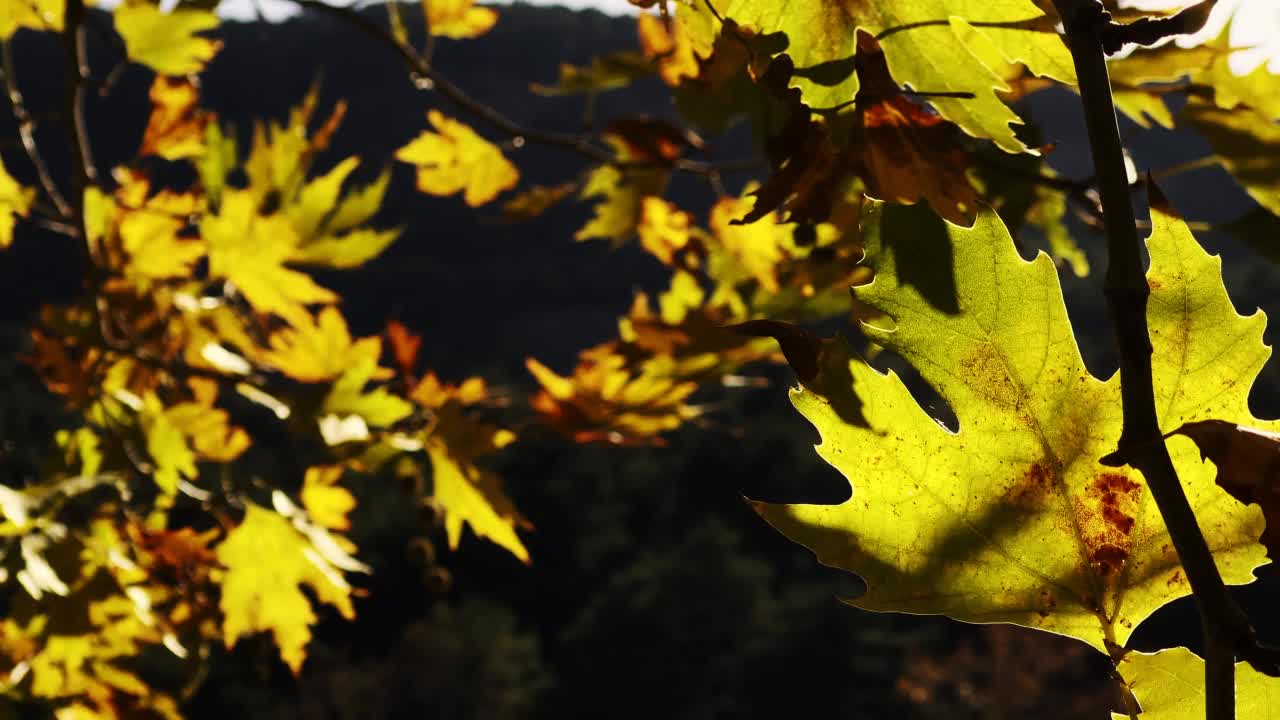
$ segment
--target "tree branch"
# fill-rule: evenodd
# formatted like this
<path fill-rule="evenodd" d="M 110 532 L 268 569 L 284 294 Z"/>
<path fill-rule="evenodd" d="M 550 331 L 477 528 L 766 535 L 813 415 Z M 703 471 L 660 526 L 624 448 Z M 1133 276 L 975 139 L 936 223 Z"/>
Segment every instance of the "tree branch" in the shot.
<path fill-rule="evenodd" d="M 762 165 L 759 159 L 720 164 L 680 158 L 667 162 L 628 163 L 618 161 L 611 151 L 595 143 L 590 135 L 540 130 L 526 127 L 492 107 L 473 98 L 434 67 L 412 47 L 375 22 L 351 8 L 333 6 L 319 0 L 289 0 L 298 6 L 329 15 L 349 25 L 395 51 L 412 74 L 415 84 L 423 89 L 436 90 L 464 111 L 515 139 L 525 142 L 567 149 L 594 162 L 622 167 L 669 167 L 673 170 L 708 176 L 753 169 Z"/>
<path fill-rule="evenodd" d="M 1107 67 L 1103 39 L 1111 20 L 1098 0 L 1054 0 L 1064 24 L 1077 75 L 1105 218 L 1108 258 L 1105 291 L 1120 353 L 1123 428 L 1116 452 L 1102 459 L 1105 464 L 1130 464 L 1142 473 L 1165 522 L 1201 612 L 1207 645 L 1220 644 L 1229 651 L 1208 653 L 1205 680 L 1220 691 L 1222 678 L 1233 671 L 1234 655 L 1258 647 L 1248 619 L 1229 594 L 1182 487 L 1164 441 L 1156 412 L 1151 361 L 1152 347 L 1145 313 L 1150 292 L 1145 274 Z M 1221 703 L 1220 698 L 1208 701 L 1209 720 L 1234 719 L 1234 705 Z"/>
<path fill-rule="evenodd" d="M 65 220 L 73 216 L 73 209 L 58 188 L 39 149 L 35 136 L 35 119 L 27 109 L 24 97 L 17 82 L 16 69 L 11 42 L 0 43 L 3 68 L 2 75 L 23 148 L 37 174 L 38 180 L 45 194 L 57 209 L 57 214 Z"/>

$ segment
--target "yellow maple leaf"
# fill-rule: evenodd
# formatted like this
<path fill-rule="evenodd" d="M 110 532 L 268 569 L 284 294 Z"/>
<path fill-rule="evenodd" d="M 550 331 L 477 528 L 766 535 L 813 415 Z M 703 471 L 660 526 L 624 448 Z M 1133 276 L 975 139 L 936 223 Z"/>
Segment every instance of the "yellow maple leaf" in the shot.
<path fill-rule="evenodd" d="M 338 298 L 334 293 L 316 284 L 308 275 L 285 267 L 284 263 L 290 260 L 298 243 L 296 234 L 287 219 L 281 214 L 260 215 L 253 195 L 249 190 L 226 190 L 218 213 L 206 215 L 200 227 L 201 233 L 208 245 L 210 277 L 226 279 L 234 284 L 254 308 L 263 312 L 273 312 L 295 326 L 311 320 L 304 305 L 335 302 Z"/>
<path fill-rule="evenodd" d="M 20 27 L 40 31 L 61 31 L 63 26 L 64 0 L 8 0 L 0 4 L 0 41 L 7 41 Z"/>
<path fill-rule="evenodd" d="M 417 189 L 427 194 L 445 196 L 463 192 L 467 206 L 477 207 L 494 199 L 498 194 L 515 186 L 519 178 L 518 170 L 502 153 L 500 149 L 477 134 L 466 125 L 449 118 L 434 109 L 428 112 L 428 121 L 438 132 L 425 131 L 395 153 L 396 159 L 417 166 Z"/>
<path fill-rule="evenodd" d="M 147 450 L 154 465 L 153 476 L 156 483 L 165 494 L 175 494 L 180 478 L 193 479 L 197 476 L 196 458 L 182 432 L 172 421 L 157 397 L 149 392 L 143 400 L 144 404 L 139 419 L 146 440 Z"/>
<path fill-rule="evenodd" d="M 150 92 L 152 107 L 139 152 L 140 155 L 155 155 L 170 160 L 176 160 L 199 156 L 205 152 L 206 128 L 213 115 L 198 108 L 199 93 L 194 84 L 185 78 L 176 78 L 159 75 L 153 82 Z"/>
<path fill-rule="evenodd" d="M 769 213 L 755 222 L 737 225 L 731 223 L 742 218 L 751 210 L 752 202 L 744 199 L 727 197 L 720 200 L 711 210 L 709 223 L 717 247 L 724 256 L 711 262 L 712 274 L 719 279 L 744 273 L 755 278 L 766 291 L 773 293 L 779 292 L 778 265 L 784 258 L 784 243 L 790 239 L 792 228 L 779 224 L 777 213 Z M 734 265 L 728 269 L 722 265 Z"/>
<path fill-rule="evenodd" d="M 166 419 L 187 438 L 195 454 L 199 459 L 217 462 L 230 462 L 240 456 L 251 444 L 250 437 L 243 428 L 231 426 L 229 412 L 214 405 L 218 391 L 217 382 L 204 378 L 192 378 L 187 382 L 194 396 L 191 401 L 175 404 L 165 411 Z"/>
<path fill-rule="evenodd" d="M 334 530 L 350 530 L 350 522 L 346 514 L 356 507 L 356 500 L 350 491 L 337 485 L 343 474 L 344 470 L 341 465 L 308 468 L 304 478 L 304 484 L 300 494 L 304 506 L 311 520 L 322 527 Z"/>
<path fill-rule="evenodd" d="M 119 221 L 119 237 L 123 248 L 128 253 L 129 259 L 124 269 L 125 277 L 145 290 L 154 280 L 189 276 L 195 262 L 205 254 L 204 244 L 197 239 L 179 237 L 178 233 L 186 225 L 185 221 L 173 215 L 144 208 L 125 212 Z"/>
<path fill-rule="evenodd" d="M 498 20 L 498 13 L 491 8 L 475 7 L 474 0 L 423 0 L 423 7 L 429 34 L 457 39 L 473 38 L 488 32 Z"/>
<path fill-rule="evenodd" d="M 690 214 L 680 210 L 673 204 L 654 196 L 643 197 L 640 222 L 636 229 L 641 246 L 666 265 L 674 265 L 676 261 L 676 254 L 689 245 L 692 221 Z"/>
<path fill-rule="evenodd" d="M 364 338 L 353 341 L 342 313 L 334 306 L 323 308 L 316 318 L 307 315 L 305 320 L 292 327 L 281 328 L 269 337 L 270 350 L 264 355 L 264 360 L 289 376 L 304 382 L 321 382 L 335 379 L 364 359 L 376 363 L 381 353 L 381 339 L 376 336 Z M 383 379 L 390 374 L 379 368 L 373 377 Z"/>
<path fill-rule="evenodd" d="M 451 400 L 436 411 L 434 431 L 427 438 L 426 449 L 432 465 L 433 496 L 445 510 L 444 524 L 450 549 L 457 549 L 464 524 L 469 525 L 477 536 L 486 538 L 507 550 L 527 565 L 530 561 L 530 555 L 516 532 L 517 527 L 529 527 L 528 522 L 517 513 L 512 502 L 501 489 L 501 481 L 497 475 L 478 466 L 475 460 L 514 441 L 514 434 L 466 417 L 462 404 Z"/>
<path fill-rule="evenodd" d="M 684 24 L 650 14 L 640 14 L 637 19 L 637 27 L 641 46 L 646 56 L 655 60 L 658 64 L 660 77 L 669 85 L 674 86 L 680 83 L 682 78 L 698 76 L 699 68 L 693 45 Z"/>
<path fill-rule="evenodd" d="M 284 661 L 296 675 L 301 669 L 311 635 L 310 626 L 318 621 L 311 604 L 299 586 L 307 585 L 318 600 L 332 605 L 347 619 L 355 618 L 350 588 L 339 570 L 331 565 L 291 523 L 279 514 L 249 503 L 244 519 L 216 549 L 217 558 L 226 569 L 221 581 L 222 589 L 220 608 L 224 616 L 223 627 L 224 642 L 229 649 L 242 637 L 256 632 L 271 631 Z"/>
<path fill-rule="evenodd" d="M 12 243 L 14 226 L 17 217 L 25 217 L 29 212 L 31 206 L 35 199 L 35 193 L 34 189 L 24 187 L 8 174 L 2 163 L 0 163 L 0 249 L 6 248 Z"/>
<path fill-rule="evenodd" d="M 145 3 L 125 3 L 117 7 L 114 13 L 115 27 L 124 42 L 127 56 L 130 60 L 147 66 L 162 75 L 185 75 L 200 72 L 221 46 L 219 42 L 195 34 L 216 28 L 220 20 L 214 12 L 205 10 L 178 8 L 166 13 L 157 6 Z"/>

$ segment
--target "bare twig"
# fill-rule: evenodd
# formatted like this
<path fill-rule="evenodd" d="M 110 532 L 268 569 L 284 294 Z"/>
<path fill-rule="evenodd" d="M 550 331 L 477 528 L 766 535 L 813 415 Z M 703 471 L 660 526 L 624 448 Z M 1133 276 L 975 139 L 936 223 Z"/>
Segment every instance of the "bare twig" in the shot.
<path fill-rule="evenodd" d="M 3 78 L 23 148 L 37 174 L 38 180 L 45 194 L 57 209 L 57 214 L 64 219 L 70 218 L 74 211 L 57 186 L 39 149 L 35 136 L 35 120 L 26 105 L 16 77 L 16 64 L 14 60 L 11 42 L 0 43 L 0 55 L 3 65 Z"/>
<path fill-rule="evenodd" d="M 591 135 L 540 130 L 524 126 L 496 109 L 470 96 L 434 67 L 412 47 L 372 20 L 351 8 L 333 6 L 319 0 L 289 0 L 298 6 L 327 14 L 349 25 L 395 51 L 409 70 L 418 86 L 437 91 L 465 112 L 483 121 L 499 131 L 525 143 L 564 148 L 594 162 L 621 167 L 668 167 L 674 170 L 702 175 L 732 173 L 761 167 L 761 161 L 756 159 L 720 164 L 680 158 L 665 162 L 620 162 L 610 150 L 596 143 Z"/>

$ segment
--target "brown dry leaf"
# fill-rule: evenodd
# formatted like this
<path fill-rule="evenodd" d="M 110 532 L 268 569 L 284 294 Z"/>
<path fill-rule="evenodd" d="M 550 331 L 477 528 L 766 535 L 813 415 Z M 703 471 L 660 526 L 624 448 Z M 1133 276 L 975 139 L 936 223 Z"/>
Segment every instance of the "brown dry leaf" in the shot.
<path fill-rule="evenodd" d="M 1273 560 L 1280 557 L 1280 482 L 1280 433 L 1262 430 L 1219 420 L 1208 420 L 1184 424 L 1168 435 L 1181 434 L 1193 440 L 1199 448 L 1202 457 L 1211 460 L 1218 468 L 1217 484 L 1242 503 L 1260 505 L 1266 519 L 1266 529 L 1261 540 Z"/>

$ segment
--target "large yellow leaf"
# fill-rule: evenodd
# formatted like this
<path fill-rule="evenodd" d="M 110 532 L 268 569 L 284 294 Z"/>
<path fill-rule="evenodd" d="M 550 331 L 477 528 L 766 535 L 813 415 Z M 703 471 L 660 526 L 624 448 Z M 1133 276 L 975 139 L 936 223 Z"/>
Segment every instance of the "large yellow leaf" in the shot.
<path fill-rule="evenodd" d="M 498 12 L 491 8 L 475 6 L 475 0 L 422 0 L 428 30 L 433 35 L 457 39 L 474 38 L 486 33 L 491 29 L 498 19 Z"/>
<path fill-rule="evenodd" d="M 223 578 L 220 607 L 224 616 L 223 634 L 228 649 L 242 637 L 258 632 L 272 632 L 282 658 L 296 675 L 301 669 L 311 634 L 310 628 L 317 620 L 311 603 L 300 587 L 306 585 L 319 601 L 333 605 L 347 620 L 354 617 L 350 588 L 339 570 L 330 564 L 290 522 L 274 512 L 249 503 L 244 519 L 216 549 L 218 561 L 226 568 Z"/>
<path fill-rule="evenodd" d="M 214 12 L 205 10 L 178 8 L 166 13 L 157 6 L 147 3 L 123 3 L 116 8 L 114 15 L 116 29 L 124 41 L 127 55 L 130 60 L 147 66 L 162 75 L 183 75 L 200 72 L 218 50 L 220 43 L 195 34 L 216 28 L 220 20 Z"/>
<path fill-rule="evenodd" d="M 396 159 L 417 166 L 417 189 L 428 194 L 445 196 L 462 192 L 468 206 L 477 207 L 494 199 L 498 194 L 515 186 L 519 177 L 517 169 L 502 153 L 500 149 L 477 134 L 464 124 L 446 117 L 438 111 L 428 111 L 428 120 L 437 132 L 425 131 L 395 153 Z"/>
<path fill-rule="evenodd" d="M 201 233 L 208 246 L 210 276 L 230 281 L 258 311 L 275 313 L 296 326 L 310 321 L 305 305 L 336 302 L 338 296 L 317 284 L 307 275 L 284 266 L 290 260 L 298 244 L 297 236 L 287 218 L 280 214 L 264 215 L 259 214 L 255 197 L 248 190 L 226 190 L 218 213 L 206 215 L 201 225 Z"/>
<path fill-rule="evenodd" d="M 23 186 L 10 176 L 4 166 L 0 162 L 0 249 L 6 248 L 12 243 L 14 226 L 17 217 L 25 217 L 29 212 L 31 206 L 35 199 L 35 190 Z"/>
<path fill-rule="evenodd" d="M 926 412 L 894 373 L 881 373 L 840 345 L 829 346 L 817 375 L 793 392 L 793 402 L 823 436 L 817 451 L 850 480 L 853 496 L 841 505 L 759 505 L 762 515 L 783 533 L 814 550 L 822 562 L 861 574 L 868 590 L 850 603 L 872 610 L 945 615 L 968 622 L 1009 622 L 1075 637 L 1105 652 L 1108 643 L 1124 645 L 1138 622 L 1190 589 L 1146 482 L 1134 469 L 1102 466 L 1099 459 L 1114 450 L 1122 427 L 1119 376 L 1099 381 L 1086 370 L 1072 336 L 1054 264 L 1046 254 L 1025 262 L 996 215 L 984 208 L 971 231 L 949 225 L 914 208 L 874 204 L 864 218 L 866 252 L 876 278 L 854 291 L 858 300 L 885 315 L 862 325 L 873 341 L 905 357 L 943 397 L 958 419 L 959 430 L 947 429 Z M 1153 208 L 1149 308 L 1158 419 L 1165 432 L 1197 419 L 1217 418 L 1258 426 L 1248 409 L 1249 386 L 1268 357 L 1261 315 L 1239 317 L 1223 289 L 1218 260 L 1204 253 L 1179 219 Z M 1264 559 L 1262 511 L 1235 501 L 1214 483 L 1214 472 L 1191 441 L 1177 436 L 1168 445 L 1187 494 L 1226 583 L 1247 584 Z"/>

